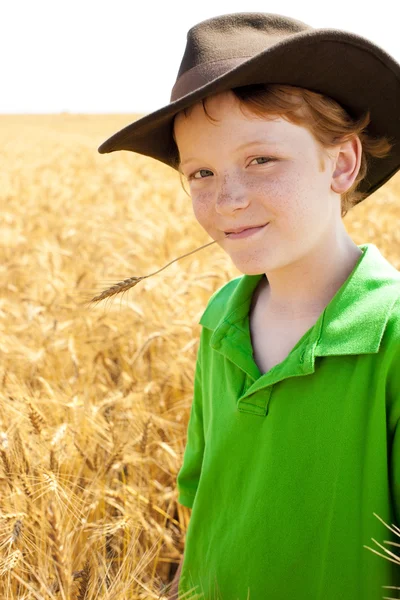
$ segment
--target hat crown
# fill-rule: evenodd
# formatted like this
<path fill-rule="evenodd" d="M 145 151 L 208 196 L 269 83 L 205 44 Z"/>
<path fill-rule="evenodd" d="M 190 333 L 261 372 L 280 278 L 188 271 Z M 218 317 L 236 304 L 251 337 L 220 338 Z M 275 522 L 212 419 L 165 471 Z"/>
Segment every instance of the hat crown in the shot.
<path fill-rule="evenodd" d="M 217 68 L 222 73 L 243 61 L 294 35 L 314 28 L 298 20 L 275 14 L 246 12 L 223 15 L 202 21 L 191 28 L 187 34 L 187 42 L 174 87 L 171 94 L 171 100 L 175 100 L 181 96 L 190 92 L 192 87 L 189 80 L 194 78 L 191 69 L 197 69 L 196 84 L 208 65 L 207 71 L 210 76 L 215 77 Z"/>

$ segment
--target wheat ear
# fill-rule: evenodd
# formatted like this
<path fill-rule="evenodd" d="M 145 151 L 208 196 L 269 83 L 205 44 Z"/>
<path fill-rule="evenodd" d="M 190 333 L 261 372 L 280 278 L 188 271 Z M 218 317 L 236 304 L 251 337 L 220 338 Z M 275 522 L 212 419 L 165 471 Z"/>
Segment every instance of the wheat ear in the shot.
<path fill-rule="evenodd" d="M 180 259 L 190 255 L 216 242 L 218 240 L 215 240 L 200 247 L 174 259 L 168 263 L 163 267 L 154 272 L 144 276 L 138 277 L 133 276 L 115 284 L 90 300 L 89 304 L 100 301 L 104 299 L 128 290 L 136 285 L 142 280 L 146 278 L 150 277 L 160 272 L 165 269 L 173 263 Z"/>
<path fill-rule="evenodd" d="M 53 504 L 50 500 L 47 506 L 46 514 L 49 527 L 48 536 L 50 540 L 50 554 L 53 560 L 55 570 L 57 577 L 55 588 L 62 587 L 65 591 L 65 586 L 67 582 L 65 571 L 65 565 L 63 553 L 64 549 L 64 546 L 60 538 L 60 532 Z"/>
<path fill-rule="evenodd" d="M 91 573 L 89 560 L 87 559 L 84 565 L 84 567 L 80 574 L 81 578 L 79 593 L 77 600 L 87 600 L 88 594 L 89 593 L 90 575 Z"/>

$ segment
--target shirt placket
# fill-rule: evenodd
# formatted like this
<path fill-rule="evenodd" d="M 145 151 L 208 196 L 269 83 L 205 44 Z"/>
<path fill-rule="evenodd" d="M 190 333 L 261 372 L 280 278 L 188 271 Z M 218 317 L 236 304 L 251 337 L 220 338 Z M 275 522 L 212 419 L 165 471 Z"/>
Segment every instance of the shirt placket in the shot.
<path fill-rule="evenodd" d="M 240 412 L 263 416 L 267 416 L 269 403 L 274 385 L 287 378 L 292 377 L 308 375 L 315 371 L 315 349 L 318 332 L 313 341 L 307 335 L 301 344 L 296 345 L 283 362 L 276 365 L 267 373 L 262 374 L 254 361 L 252 348 L 246 316 L 236 323 L 224 322 L 215 330 L 211 340 L 211 346 L 234 364 L 246 374 L 245 384 L 237 401 L 237 407 Z"/>

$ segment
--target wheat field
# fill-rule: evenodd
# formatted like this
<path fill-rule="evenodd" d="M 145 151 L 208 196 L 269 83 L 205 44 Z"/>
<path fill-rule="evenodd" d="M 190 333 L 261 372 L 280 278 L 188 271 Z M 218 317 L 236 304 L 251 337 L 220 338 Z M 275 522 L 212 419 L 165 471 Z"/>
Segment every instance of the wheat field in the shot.
<path fill-rule="evenodd" d="M 200 330 L 199 319 L 212 292 L 228 280 L 241 274 L 216 244 L 175 263 L 161 273 L 143 281 L 127 292 L 88 308 L 87 300 L 123 278 L 145 275 L 211 240 L 195 220 L 190 201 L 173 169 L 146 157 L 127 152 L 98 155 L 97 146 L 115 131 L 138 117 L 134 115 L 0 115 L 1 273 L 0 328 L 0 599 L 112 600 L 165 598 L 165 587 L 171 581 L 182 552 L 191 511 L 177 503 L 176 476 L 181 465 L 192 396 L 194 368 Z M 400 175 L 346 215 L 345 225 L 356 243 L 373 242 L 393 265 L 400 270 Z"/>

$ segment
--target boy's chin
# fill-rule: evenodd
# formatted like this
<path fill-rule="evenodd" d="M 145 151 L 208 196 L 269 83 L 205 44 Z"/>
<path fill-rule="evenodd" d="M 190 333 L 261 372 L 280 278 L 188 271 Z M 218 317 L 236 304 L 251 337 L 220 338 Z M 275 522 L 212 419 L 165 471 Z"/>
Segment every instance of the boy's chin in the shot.
<path fill-rule="evenodd" d="M 229 255 L 233 264 L 242 274 L 247 275 L 260 275 L 265 273 L 265 270 L 261 264 L 255 262 L 254 264 L 248 263 L 244 263 L 241 261 L 235 261 L 233 257 Z"/>

